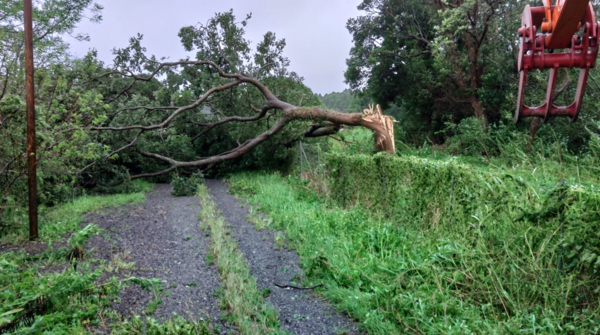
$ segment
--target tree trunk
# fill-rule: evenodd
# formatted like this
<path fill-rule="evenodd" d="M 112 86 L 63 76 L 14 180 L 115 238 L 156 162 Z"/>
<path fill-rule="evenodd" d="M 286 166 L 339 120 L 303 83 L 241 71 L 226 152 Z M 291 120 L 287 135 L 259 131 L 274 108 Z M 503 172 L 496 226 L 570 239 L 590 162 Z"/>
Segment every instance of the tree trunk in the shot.
<path fill-rule="evenodd" d="M 470 98 L 471 104 L 474 110 L 474 113 L 477 118 L 483 121 L 486 127 L 487 127 L 488 123 L 487 115 L 485 113 L 482 105 L 480 100 L 479 99 L 476 95 L 471 95 Z"/>
<path fill-rule="evenodd" d="M 375 142 L 375 147 L 378 152 L 383 151 L 395 153 L 395 146 L 393 128 L 393 121 L 389 116 L 383 115 L 378 104 L 377 110 L 372 109 L 366 109 L 363 114 L 355 113 L 352 114 L 342 113 L 317 107 L 309 109 L 294 109 L 284 113 L 294 119 L 306 119 L 326 121 L 336 125 L 361 126 L 369 129 L 374 132 Z"/>

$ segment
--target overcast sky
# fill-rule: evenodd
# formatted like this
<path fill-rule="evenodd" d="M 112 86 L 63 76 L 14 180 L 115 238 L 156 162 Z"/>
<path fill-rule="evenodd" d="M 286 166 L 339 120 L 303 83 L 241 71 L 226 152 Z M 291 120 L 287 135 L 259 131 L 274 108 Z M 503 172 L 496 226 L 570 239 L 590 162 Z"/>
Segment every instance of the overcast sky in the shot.
<path fill-rule="evenodd" d="M 83 56 L 90 48 L 98 49 L 99 58 L 107 64 L 112 64 L 112 48 L 127 46 L 129 38 L 139 32 L 144 35 L 143 43 L 150 54 L 175 60 L 186 57 L 177 35 L 180 28 L 187 25 L 195 25 L 199 22 L 204 23 L 217 12 L 224 12 L 232 8 L 238 20 L 242 21 L 248 13 L 252 13 L 252 18 L 246 28 L 246 38 L 256 43 L 268 31 L 274 31 L 278 38 L 285 38 L 287 45 L 284 52 L 291 62 L 291 70 L 306 78 L 304 83 L 316 93 L 326 93 L 344 90 L 347 86 L 344 82 L 345 61 L 352 45 L 352 38 L 345 26 L 348 19 L 362 14 L 356 9 L 362 0 L 199 0 L 95 0 L 103 6 L 103 21 L 99 24 L 81 22 L 76 32 L 89 33 L 91 42 L 79 42 L 70 38 L 71 52 L 76 56 Z"/>

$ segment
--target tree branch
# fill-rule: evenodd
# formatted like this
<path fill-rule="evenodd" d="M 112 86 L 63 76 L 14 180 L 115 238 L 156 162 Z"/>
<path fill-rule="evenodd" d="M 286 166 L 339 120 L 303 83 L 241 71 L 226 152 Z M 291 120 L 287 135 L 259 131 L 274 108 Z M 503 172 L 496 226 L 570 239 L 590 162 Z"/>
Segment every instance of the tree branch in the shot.
<path fill-rule="evenodd" d="M 176 62 L 159 64 L 155 71 L 146 77 L 131 75 L 134 81 L 142 80 L 148 81 L 158 74 L 163 67 L 172 66 L 206 65 L 217 70 L 220 77 L 233 80 L 231 82 L 212 88 L 192 104 L 178 108 L 166 118 L 163 122 L 147 126 L 138 125 L 118 127 L 94 127 L 93 130 L 106 131 L 122 131 L 136 129 L 140 130 L 133 142 L 118 150 L 122 150 L 133 145 L 142 132 L 164 128 L 178 115 L 199 106 L 214 93 L 227 90 L 244 83 L 248 84 L 258 89 L 267 102 L 257 115 L 249 117 L 234 116 L 226 117 L 216 122 L 202 123 L 194 123 L 207 128 L 194 137 L 195 139 L 216 127 L 231 122 L 248 122 L 260 120 L 271 110 L 278 109 L 282 111 L 279 118 L 270 129 L 230 150 L 210 157 L 206 157 L 193 161 L 183 162 L 154 152 L 140 152 L 143 156 L 163 161 L 171 166 L 159 172 L 146 173 L 130 176 L 133 179 L 158 176 L 172 171 L 178 168 L 184 168 L 204 166 L 213 166 L 224 161 L 233 159 L 243 155 L 281 131 L 291 121 L 301 119 L 319 121 L 302 135 L 308 137 L 329 136 L 335 133 L 344 125 L 363 126 L 376 132 L 378 141 L 384 148 L 393 148 L 393 138 L 390 137 L 386 126 L 367 115 L 342 113 L 318 107 L 310 108 L 301 108 L 280 100 L 263 84 L 256 79 L 247 75 L 238 73 L 227 73 L 215 63 L 210 61 L 182 61 Z"/>

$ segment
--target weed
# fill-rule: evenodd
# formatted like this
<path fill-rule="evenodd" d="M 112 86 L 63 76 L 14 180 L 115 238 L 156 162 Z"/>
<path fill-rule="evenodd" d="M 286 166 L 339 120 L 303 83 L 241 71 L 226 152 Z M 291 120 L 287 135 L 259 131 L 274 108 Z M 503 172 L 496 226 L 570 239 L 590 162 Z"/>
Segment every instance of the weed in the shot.
<path fill-rule="evenodd" d="M 198 195 L 201 200 L 201 219 L 209 224 L 212 240 L 211 247 L 220 275 L 221 287 L 217 294 L 219 295 L 221 308 L 229 310 L 229 318 L 240 330 L 244 334 L 265 334 L 274 332 L 279 328 L 277 312 L 265 304 L 264 298 L 256 286 L 256 279 L 251 276 L 250 270 L 244 257 L 237 245 L 230 236 L 230 232 L 224 220 L 220 215 L 215 204 L 211 199 L 205 185 L 198 185 Z"/>
<path fill-rule="evenodd" d="M 263 296 L 265 298 L 269 296 L 272 292 L 273 291 L 269 288 L 268 288 L 261 290 L 261 296 Z"/>
<path fill-rule="evenodd" d="M 45 241 L 53 239 L 60 239 L 62 235 L 80 229 L 79 225 L 83 220 L 83 215 L 90 212 L 94 212 L 107 207 L 124 205 L 130 203 L 140 203 L 145 201 L 145 192 L 150 190 L 151 184 L 144 186 L 142 192 L 126 194 L 121 194 L 97 196 L 82 196 L 72 201 L 52 208 L 39 207 L 39 228 L 40 240 Z M 14 243 L 26 241 L 28 234 L 28 227 L 23 223 L 27 220 L 18 220 L 19 224 L 12 225 L 16 228 L 11 232 L 1 237 L 0 243 Z"/>
<path fill-rule="evenodd" d="M 215 259 L 215 254 L 211 251 L 209 250 L 206 255 L 205 262 L 206 266 L 209 267 L 213 265 L 214 265 Z"/>
<path fill-rule="evenodd" d="M 146 315 L 150 315 L 154 314 L 154 313 L 158 307 L 162 302 L 162 299 L 158 298 L 158 299 L 151 300 L 147 305 L 145 311 L 144 309 L 144 314 Z"/>
<path fill-rule="evenodd" d="M 192 196 L 195 194 L 197 185 L 204 184 L 204 178 L 203 173 L 199 172 L 193 174 L 189 177 L 183 177 L 179 175 L 175 175 L 171 183 L 173 187 L 172 196 Z"/>
<path fill-rule="evenodd" d="M 161 323 L 153 318 L 149 317 L 143 321 L 141 317 L 137 316 L 119 325 L 113 330 L 113 334 L 118 335 L 140 335 L 144 334 L 153 335 L 201 335 L 218 334 L 218 332 L 211 327 L 209 323 L 203 320 L 197 321 L 188 321 L 177 315 L 167 321 Z"/>
<path fill-rule="evenodd" d="M 274 241 L 277 249 L 282 251 L 286 244 L 286 238 L 284 233 L 280 231 L 274 233 Z"/>
<path fill-rule="evenodd" d="M 124 252 L 116 254 L 113 258 L 113 259 L 109 264 L 107 267 L 107 271 L 110 272 L 117 272 L 125 270 L 130 271 L 134 269 L 135 267 L 135 262 L 127 262 L 127 259 L 131 258 L 130 257 L 130 255 L 128 251 L 124 251 Z"/>

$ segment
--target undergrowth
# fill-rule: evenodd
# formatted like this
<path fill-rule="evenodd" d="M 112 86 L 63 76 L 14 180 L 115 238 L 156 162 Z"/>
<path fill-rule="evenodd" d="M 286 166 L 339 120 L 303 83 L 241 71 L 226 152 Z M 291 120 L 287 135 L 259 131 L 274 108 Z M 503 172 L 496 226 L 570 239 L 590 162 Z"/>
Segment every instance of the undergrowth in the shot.
<path fill-rule="evenodd" d="M 175 175 L 170 183 L 173 187 L 173 191 L 170 193 L 174 196 L 192 196 L 196 194 L 197 190 L 197 185 L 204 183 L 204 175 L 200 172 L 192 174 L 188 177 L 184 177 L 180 175 Z"/>
<path fill-rule="evenodd" d="M 30 256 L 23 252 L 12 252 L 0 254 L 0 333 L 11 332 L 18 334 L 28 334 L 45 332 L 49 334 L 67 334 L 82 333 L 89 326 L 99 326 L 102 314 L 109 303 L 109 297 L 113 297 L 118 290 L 118 285 L 114 281 L 102 286 L 96 286 L 95 282 L 101 274 L 101 270 L 90 271 L 89 266 L 80 267 L 80 272 L 76 272 L 70 266 L 64 271 L 56 273 L 43 273 L 42 269 L 47 266 L 65 262 L 66 249 L 49 249 L 39 256 Z"/>
<path fill-rule="evenodd" d="M 118 326 L 112 334 L 143 335 L 200 335 L 219 334 L 215 330 L 213 333 L 209 324 L 203 321 L 188 321 L 176 315 L 176 316 L 162 323 L 152 318 L 148 318 L 144 320 L 139 316 L 135 316 L 130 320 L 126 321 Z"/>
<path fill-rule="evenodd" d="M 284 229 L 299 254 L 310 284 L 323 282 L 327 287 L 322 293 L 344 311 L 359 320 L 363 329 L 372 334 L 411 333 L 420 334 L 597 334 L 600 330 L 600 313 L 596 279 L 583 266 L 569 267 L 565 253 L 568 245 L 557 243 L 564 227 L 547 224 L 541 207 L 528 212 L 541 220 L 534 222 L 526 218 L 515 220 L 505 217 L 501 224 L 494 225 L 479 213 L 472 213 L 473 217 L 455 217 L 466 221 L 439 220 L 436 226 L 432 225 L 432 215 L 407 211 L 404 216 L 400 210 L 390 217 L 367 210 L 363 204 L 343 209 L 323 196 L 319 196 L 304 187 L 305 182 L 272 174 L 238 174 L 231 177 L 230 182 L 233 190 L 249 197 L 251 202 L 272 218 L 275 229 Z M 553 197 L 550 193 L 546 208 L 551 208 Z M 449 184 L 435 184 L 439 187 L 446 188 Z M 430 189 L 421 189 L 425 197 Z"/>

